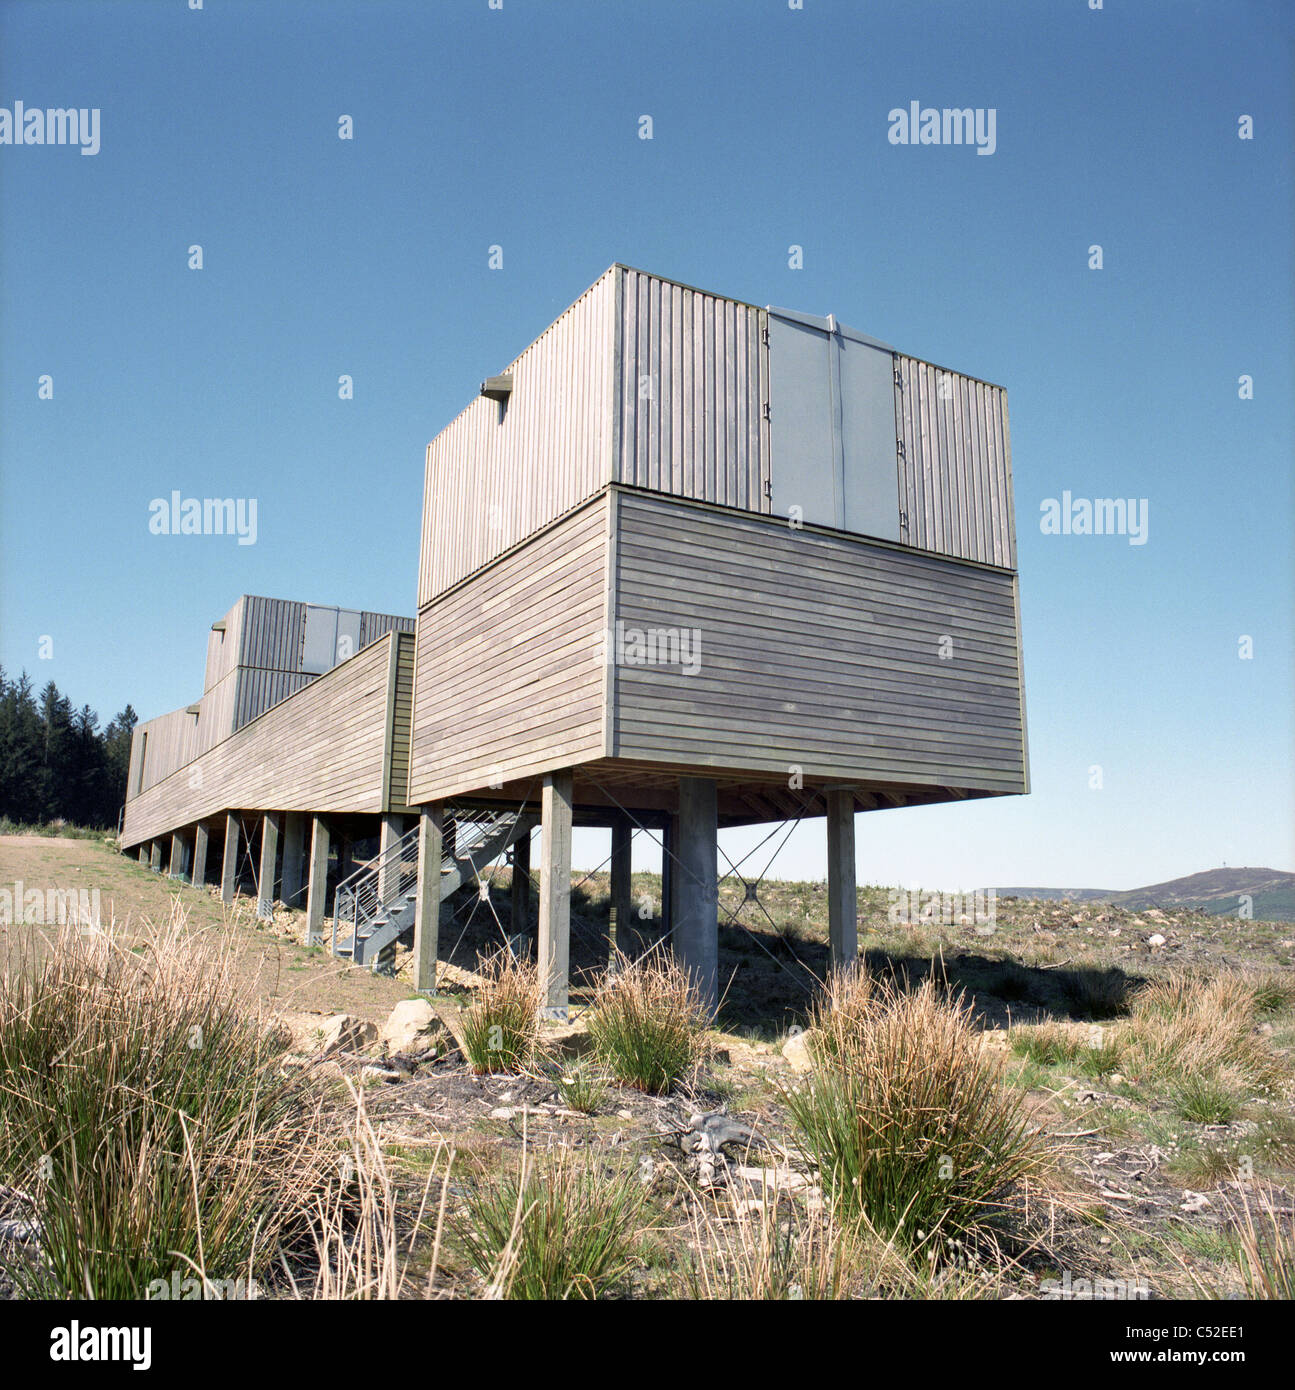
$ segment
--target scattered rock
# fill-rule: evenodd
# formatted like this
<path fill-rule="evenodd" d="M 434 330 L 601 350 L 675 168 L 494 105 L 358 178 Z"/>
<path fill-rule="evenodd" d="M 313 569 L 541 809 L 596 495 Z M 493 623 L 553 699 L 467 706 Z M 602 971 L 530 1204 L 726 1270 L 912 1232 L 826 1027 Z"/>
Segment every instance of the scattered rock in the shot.
<path fill-rule="evenodd" d="M 1159 933 L 1155 933 L 1148 938 L 1147 944 L 1153 948 L 1162 946 L 1166 944 L 1166 940 L 1165 936 Z"/>
<path fill-rule="evenodd" d="M 1180 1210 L 1191 1213 L 1198 1212 L 1212 1205 L 1209 1199 L 1204 1194 L 1193 1192 L 1189 1190 L 1184 1190 L 1183 1195 L 1185 1200 L 1180 1205 Z"/>
<path fill-rule="evenodd" d="M 809 1054 L 808 1043 L 808 1030 L 790 1035 L 782 1049 L 782 1055 L 795 1073 L 806 1073 L 812 1070 L 812 1061 Z"/>
<path fill-rule="evenodd" d="M 809 1179 L 803 1174 L 786 1167 L 778 1168 L 770 1168 L 736 1165 L 732 1170 L 735 1176 L 749 1183 L 784 1194 L 799 1191 L 809 1186 Z"/>
<path fill-rule="evenodd" d="M 441 1051 L 448 1036 L 448 1031 L 430 1002 L 425 998 L 403 1000 L 396 1004 L 378 1033 L 378 1040 L 383 1044 L 388 1055 L 413 1052 Z"/>
<path fill-rule="evenodd" d="M 400 1069 L 383 1062 L 377 1062 L 363 1066 L 361 1073 L 361 1079 L 367 1081 L 381 1081 L 387 1084 L 394 1084 L 399 1082 L 406 1073 Z"/>
<path fill-rule="evenodd" d="M 563 1023 L 549 1023 L 544 1026 L 541 1035 L 544 1043 L 557 1058 L 578 1058 L 589 1054 L 593 1048 L 587 1025 L 581 1018 Z"/>
<path fill-rule="evenodd" d="M 337 1050 L 358 1051 L 369 1045 L 377 1035 L 377 1029 L 372 1023 L 344 1013 L 328 1015 L 315 1012 L 286 1012 L 278 1015 L 278 1022 L 290 1035 L 290 1049 L 293 1053 L 317 1056 L 329 1054 Z"/>

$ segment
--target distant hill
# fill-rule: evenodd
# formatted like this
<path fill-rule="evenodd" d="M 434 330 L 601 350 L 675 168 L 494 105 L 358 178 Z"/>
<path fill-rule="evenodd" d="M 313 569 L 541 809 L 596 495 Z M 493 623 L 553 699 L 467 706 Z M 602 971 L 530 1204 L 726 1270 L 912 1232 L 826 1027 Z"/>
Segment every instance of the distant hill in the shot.
<path fill-rule="evenodd" d="M 1212 915 L 1236 915 L 1243 894 L 1251 899 L 1251 914 L 1255 920 L 1295 921 L 1295 873 L 1264 868 L 1228 867 L 1210 870 L 1168 881 L 1130 890 L 1005 887 L 996 890 L 998 897 L 1013 896 L 1047 901 L 1068 900 L 1075 902 L 1105 901 L 1129 909 L 1162 908 L 1198 908 Z"/>

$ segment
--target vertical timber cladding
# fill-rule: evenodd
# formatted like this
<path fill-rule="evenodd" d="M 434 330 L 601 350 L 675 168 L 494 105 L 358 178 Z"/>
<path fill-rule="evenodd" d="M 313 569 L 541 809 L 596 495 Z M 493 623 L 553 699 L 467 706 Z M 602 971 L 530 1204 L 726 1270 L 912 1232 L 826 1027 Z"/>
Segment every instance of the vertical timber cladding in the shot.
<path fill-rule="evenodd" d="M 769 353 L 764 340 L 765 310 L 616 264 L 505 370 L 513 379 L 508 401 L 479 397 L 427 446 L 418 607 L 421 607 L 615 482 L 758 512 L 769 512 Z"/>
<path fill-rule="evenodd" d="M 472 789 L 598 758 L 603 753 L 606 681 L 605 644 L 609 496 L 606 492 L 422 609 L 418 620 L 409 802 L 423 805 Z"/>
<path fill-rule="evenodd" d="M 613 481 L 643 488 L 758 512 L 769 512 L 769 438 L 764 406 L 768 399 L 768 352 L 763 341 L 768 316 L 763 309 L 622 267 L 618 348 L 620 413 Z"/>
<path fill-rule="evenodd" d="M 769 771 L 782 779 L 795 766 L 806 774 L 1006 794 L 1026 790 L 1014 574 L 849 537 L 789 528 L 780 522 L 657 497 L 617 493 L 614 608 L 619 645 L 630 629 L 688 629 L 696 636 L 694 675 L 682 663 L 632 664 L 623 657 L 614 669 L 613 750 L 616 757 Z"/>
<path fill-rule="evenodd" d="M 597 493 L 609 481 L 613 406 L 613 327 L 618 269 L 610 269 L 504 371 L 514 379 L 508 402 L 478 396 L 427 448 L 419 576 L 419 608 Z"/>
<path fill-rule="evenodd" d="M 1004 389 L 897 353 L 896 424 L 900 442 L 900 493 L 907 524 L 901 539 L 917 548 L 1014 569 L 1016 558 L 1007 401 Z"/>

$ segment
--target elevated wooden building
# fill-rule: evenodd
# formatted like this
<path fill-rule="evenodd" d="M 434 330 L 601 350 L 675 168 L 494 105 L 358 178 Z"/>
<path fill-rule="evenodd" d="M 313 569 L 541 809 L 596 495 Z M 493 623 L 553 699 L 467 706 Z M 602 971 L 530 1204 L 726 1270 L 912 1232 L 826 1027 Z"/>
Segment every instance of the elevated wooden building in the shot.
<path fill-rule="evenodd" d="M 554 1011 L 566 1008 L 572 823 L 613 827 L 613 898 L 628 895 L 629 833 L 638 824 L 663 837 L 670 881 L 667 912 L 675 948 L 712 1002 L 716 987 L 717 829 L 730 825 L 826 815 L 833 955 L 855 956 L 855 813 L 1029 790 L 1006 394 L 1000 387 L 917 360 L 828 318 L 740 303 L 616 264 L 482 391 L 427 448 L 416 621 L 354 614 L 353 656 L 303 667 L 313 609 L 244 598 L 211 641 L 203 700 L 138 729 L 122 840 L 126 848 L 172 840 L 171 862 L 224 817 L 226 860 L 233 818 L 260 814 L 260 896 L 274 879 L 281 818 L 289 818 L 280 876 L 285 900 L 303 877 L 307 817 L 321 889 L 311 919 L 325 916 L 318 844 L 334 824 L 368 816 L 383 827 L 383 847 L 366 889 L 344 880 L 338 891 L 354 957 L 366 960 L 401 931 L 414 931 L 420 988 L 434 983 L 438 906 L 447 885 L 509 844 L 524 867 L 532 814 L 540 819 L 538 950 Z"/>

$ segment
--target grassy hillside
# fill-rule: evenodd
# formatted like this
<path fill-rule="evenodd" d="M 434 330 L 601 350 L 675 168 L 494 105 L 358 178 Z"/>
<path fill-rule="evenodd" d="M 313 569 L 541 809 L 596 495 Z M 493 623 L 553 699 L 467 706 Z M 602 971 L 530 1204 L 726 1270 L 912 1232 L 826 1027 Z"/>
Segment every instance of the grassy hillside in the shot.
<path fill-rule="evenodd" d="M 1134 910 L 1153 907 L 1197 909 L 1213 916 L 1238 916 L 1244 898 L 1249 898 L 1249 918 L 1270 921 L 1295 921 L 1295 874 L 1261 867 L 1224 867 L 1125 891 L 1101 889 L 1057 889 L 1033 887 L 999 888 L 998 895 L 1039 901 L 1104 902 Z"/>

